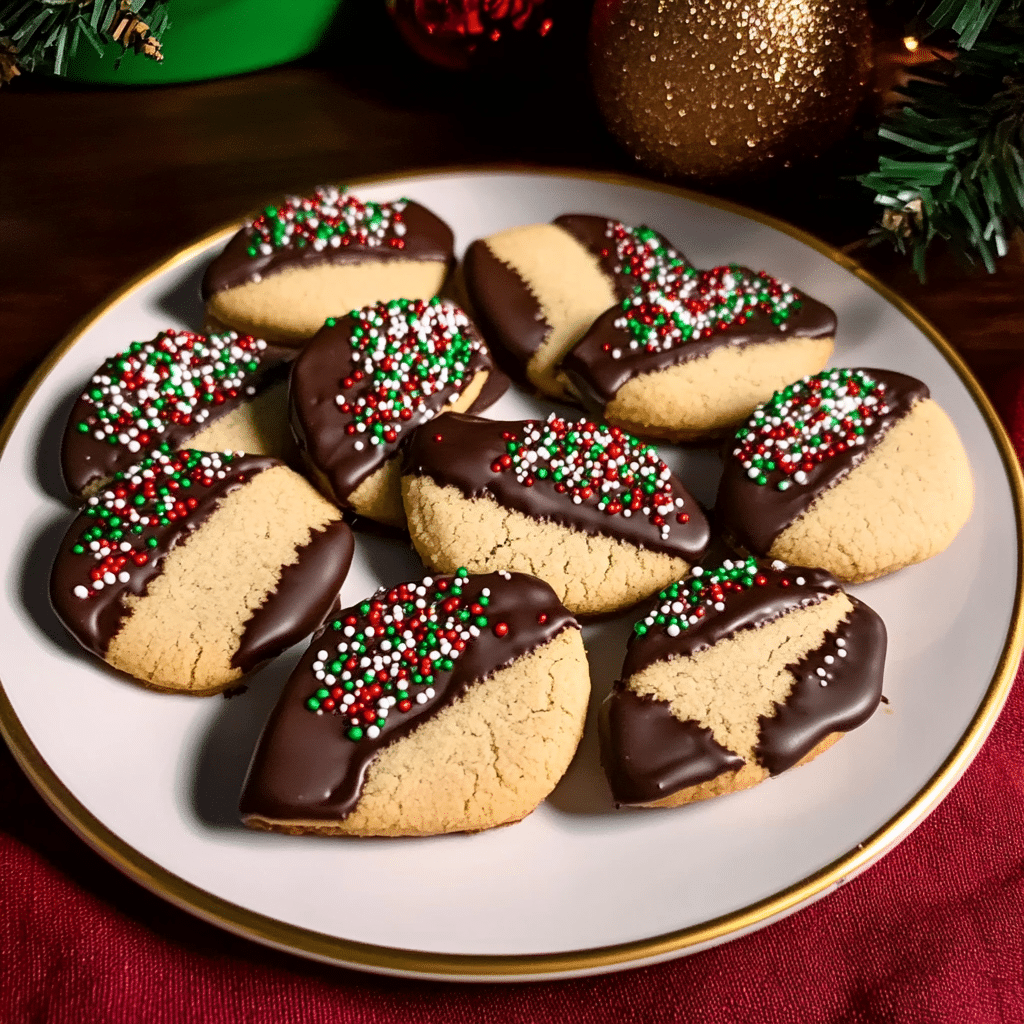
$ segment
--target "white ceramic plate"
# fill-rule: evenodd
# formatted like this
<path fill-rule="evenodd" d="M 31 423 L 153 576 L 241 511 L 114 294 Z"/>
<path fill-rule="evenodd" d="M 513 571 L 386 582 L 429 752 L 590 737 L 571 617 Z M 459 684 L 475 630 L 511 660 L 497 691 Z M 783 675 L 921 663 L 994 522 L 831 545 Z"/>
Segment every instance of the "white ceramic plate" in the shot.
<path fill-rule="evenodd" d="M 234 805 L 254 741 L 299 651 L 260 671 L 244 696 L 229 700 L 159 695 L 127 683 L 81 652 L 55 619 L 45 598 L 50 561 L 71 517 L 58 476 L 58 443 L 73 396 L 103 357 L 166 326 L 200 327 L 197 278 L 230 231 L 220 231 L 163 264 L 113 298 L 62 345 L 27 390 L 5 427 L 0 479 L 8 527 L 0 536 L 5 603 L 0 612 L 1 725 L 16 755 L 47 799 L 78 833 L 131 876 L 179 905 L 245 936 L 308 956 L 379 972 L 425 977 L 515 979 L 580 975 L 672 958 L 761 927 L 828 892 L 892 847 L 933 808 L 974 757 L 1003 703 L 1020 653 L 1020 475 L 1004 435 L 975 383 L 938 335 L 841 255 L 799 232 L 735 207 L 630 179 L 554 173 L 475 172 L 436 174 L 363 184 L 360 195 L 381 200 L 406 195 L 432 207 L 452 224 L 460 251 L 474 237 L 570 211 L 599 213 L 660 228 L 700 267 L 734 261 L 769 270 L 832 305 L 840 318 L 835 364 L 890 367 L 921 377 L 952 416 L 969 452 L 978 490 L 974 515 L 948 552 L 888 579 L 853 589 L 887 621 L 890 639 L 884 705 L 870 721 L 812 764 L 734 796 L 674 811 L 615 811 L 599 770 L 592 718 L 577 758 L 551 798 L 521 824 L 476 835 L 414 840 L 345 840 L 249 833 L 238 822 Z M 421 575 L 417 558 L 401 545 L 363 536 L 342 599 L 354 603 L 379 585 Z M 584 631 L 593 664 L 594 708 L 616 676 L 630 617 Z M 718 460 L 709 453 L 673 451 L 662 449 L 704 501 L 714 495 Z M 495 417 L 542 413 L 541 403 L 513 393 L 491 411 Z"/>

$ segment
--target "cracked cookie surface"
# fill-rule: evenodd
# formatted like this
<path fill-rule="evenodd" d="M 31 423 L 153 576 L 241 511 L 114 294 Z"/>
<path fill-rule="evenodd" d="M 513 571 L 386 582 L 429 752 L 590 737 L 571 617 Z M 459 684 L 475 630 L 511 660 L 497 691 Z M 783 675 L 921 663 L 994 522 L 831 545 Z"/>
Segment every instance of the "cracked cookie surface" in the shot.
<path fill-rule="evenodd" d="M 893 371 L 836 369 L 802 380 L 775 394 L 737 433 L 721 479 L 716 506 L 724 531 L 748 551 L 802 564 L 821 566 L 845 582 L 864 582 L 926 559 L 946 549 L 972 514 L 973 480 L 967 454 L 952 422 L 921 381 Z"/>
<path fill-rule="evenodd" d="M 845 594 L 826 572 L 749 559 L 726 562 L 663 591 L 647 616 L 635 625 L 621 678 L 601 710 L 602 760 L 617 803 L 645 806 L 675 806 L 743 789 L 818 756 L 848 730 L 866 722 L 880 701 L 886 637 L 881 619 L 860 601 Z"/>
<path fill-rule="evenodd" d="M 153 689 L 198 694 L 216 693 L 316 629 L 335 601 L 353 555 L 353 540 L 337 509 L 299 476 L 275 460 L 264 457 L 188 450 L 154 455 L 118 477 L 83 508 L 59 550 L 51 578 L 51 600 L 62 621 L 84 647 Z"/>
<path fill-rule="evenodd" d="M 474 576 L 463 571 L 383 589 L 363 603 L 339 613 L 317 637 L 288 682 L 255 753 L 240 802 L 243 819 L 252 828 L 340 835 L 427 835 L 484 829 L 521 820 L 547 796 L 565 771 L 581 737 L 589 694 L 589 672 L 578 626 L 543 581 L 507 572 Z"/>
<path fill-rule="evenodd" d="M 382 203 L 361 200 L 343 190 L 324 185 L 307 197 L 289 197 L 265 208 L 259 216 L 241 229 L 208 267 L 201 286 L 209 320 L 276 341 L 282 345 L 299 346 L 318 331 L 329 317 L 397 296 L 427 300 L 439 291 L 453 262 L 453 234 L 446 224 L 425 207 L 405 199 Z"/>
<path fill-rule="evenodd" d="M 546 580 L 574 614 L 600 615 L 633 605 L 687 572 L 708 546 L 708 525 L 699 506 L 651 448 L 613 427 L 551 415 L 547 420 L 499 421 L 445 414 L 413 437 L 403 459 L 403 493 L 412 543 L 427 564 L 446 572 L 462 564 L 474 571 L 510 570 L 530 573 Z"/>

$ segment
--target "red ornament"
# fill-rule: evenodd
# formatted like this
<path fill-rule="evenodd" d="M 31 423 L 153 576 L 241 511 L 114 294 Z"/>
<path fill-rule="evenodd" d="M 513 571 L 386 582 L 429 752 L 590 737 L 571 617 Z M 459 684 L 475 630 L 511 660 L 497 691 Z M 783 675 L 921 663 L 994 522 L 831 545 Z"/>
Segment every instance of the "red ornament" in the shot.
<path fill-rule="evenodd" d="M 386 0 L 387 9 L 406 42 L 425 60 L 448 70 L 466 70 L 491 64 L 495 59 L 515 53 L 524 41 L 543 39 L 551 30 L 553 22 L 548 12 L 552 5 L 549 0 Z"/>

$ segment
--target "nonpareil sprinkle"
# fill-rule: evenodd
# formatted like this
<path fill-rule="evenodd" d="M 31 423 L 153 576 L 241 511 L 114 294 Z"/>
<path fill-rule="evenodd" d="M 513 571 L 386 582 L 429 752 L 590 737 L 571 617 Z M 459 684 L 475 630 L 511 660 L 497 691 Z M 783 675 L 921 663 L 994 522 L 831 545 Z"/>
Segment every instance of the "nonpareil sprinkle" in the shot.
<path fill-rule="evenodd" d="M 612 244 L 602 252 L 602 256 L 609 257 L 614 249 L 616 270 L 630 278 L 638 289 L 671 287 L 679 281 L 689 265 L 677 251 L 666 245 L 656 231 L 644 225 L 631 227 L 617 221 L 609 221 L 605 233 Z"/>
<path fill-rule="evenodd" d="M 136 342 L 106 361 L 93 377 L 83 397 L 93 410 L 75 425 L 78 432 L 113 445 L 123 445 L 133 454 L 156 445 L 167 430 L 177 426 L 199 428 L 226 402 L 253 396 L 256 390 L 252 382 L 264 359 L 266 341 L 231 332 L 200 335 L 185 331 L 167 330 L 151 341 Z"/>
<path fill-rule="evenodd" d="M 129 582 L 133 568 L 146 565 L 159 543 L 158 534 L 162 529 L 193 514 L 199 505 L 201 490 L 231 474 L 235 455 L 229 452 L 211 453 L 195 450 L 169 451 L 163 447 L 128 470 L 117 474 L 107 488 L 89 499 L 82 513 L 92 521 L 72 547 L 73 553 L 90 559 L 93 563 L 88 572 L 88 584 L 75 585 L 74 596 L 85 599 L 114 584 Z"/>
<path fill-rule="evenodd" d="M 731 593 L 740 592 L 758 586 L 766 586 L 769 581 L 768 572 L 783 573 L 787 568 L 784 563 L 777 561 L 766 571 L 752 556 L 746 559 L 726 560 L 715 569 L 705 570 L 700 567 L 694 568 L 689 579 L 671 585 L 660 592 L 654 608 L 645 618 L 634 625 L 634 633 L 639 637 L 646 635 L 651 629 L 660 628 L 673 637 L 696 625 L 712 611 L 720 612 L 725 609 Z"/>
<path fill-rule="evenodd" d="M 345 428 L 348 435 L 363 435 L 371 445 L 394 444 L 409 421 L 427 419 L 427 399 L 442 391 L 460 391 L 469 379 L 471 360 L 483 345 L 472 333 L 469 318 L 450 301 L 435 298 L 428 301 L 399 299 L 363 308 L 327 324 L 346 323 L 350 329 L 352 372 L 342 382 L 342 392 L 336 396 L 337 407 L 349 420 Z"/>
<path fill-rule="evenodd" d="M 737 443 L 731 456 L 740 461 L 749 478 L 759 485 L 771 484 L 780 491 L 806 483 L 810 472 L 820 463 L 865 444 L 866 432 L 888 411 L 885 385 L 859 370 L 833 369 L 800 380 L 775 393 L 769 401 L 756 408 L 748 421 L 735 435 Z"/>
<path fill-rule="evenodd" d="M 305 700 L 307 710 L 320 714 L 331 713 L 343 718 L 349 740 L 376 739 L 392 715 L 403 714 L 435 697 L 436 674 L 451 671 L 459 657 L 489 624 L 487 607 L 490 603 L 489 587 L 472 597 L 464 593 L 468 572 L 462 567 L 453 575 L 378 590 L 370 599 L 332 622 L 319 638 L 320 647 L 311 668 L 319 688 Z M 510 632 L 507 624 L 501 621 L 493 626 L 494 635 L 504 637 Z"/>
<path fill-rule="evenodd" d="M 658 352 L 671 350 L 687 343 L 710 337 L 734 325 L 743 325 L 755 314 L 765 315 L 776 326 L 782 326 L 801 306 L 798 294 L 789 286 L 763 272 L 753 272 L 736 264 L 699 271 L 691 267 L 682 268 L 674 283 L 667 287 L 638 291 L 621 303 L 622 315 L 614 320 L 615 327 L 626 332 L 630 338 L 625 348 L 610 351 L 613 359 L 632 352 Z"/>
<path fill-rule="evenodd" d="M 280 204 L 267 206 L 262 213 L 248 228 L 248 253 L 250 257 L 265 256 L 285 247 L 310 248 L 316 251 L 351 246 L 404 248 L 405 225 L 402 215 L 408 204 L 406 199 L 382 203 L 361 200 L 346 192 L 330 186 L 322 186 L 315 189 L 312 197 L 289 197 Z"/>
<path fill-rule="evenodd" d="M 505 450 L 491 465 L 492 472 L 513 474 L 517 482 L 526 487 L 536 486 L 540 480 L 575 504 L 591 503 L 608 516 L 642 517 L 665 539 L 669 534 L 671 517 L 682 523 L 689 522 L 689 513 L 684 510 L 684 500 L 673 492 L 671 472 L 654 449 L 619 428 L 585 420 L 569 421 L 552 412 L 545 421 L 527 421 L 520 430 L 504 432 Z"/>

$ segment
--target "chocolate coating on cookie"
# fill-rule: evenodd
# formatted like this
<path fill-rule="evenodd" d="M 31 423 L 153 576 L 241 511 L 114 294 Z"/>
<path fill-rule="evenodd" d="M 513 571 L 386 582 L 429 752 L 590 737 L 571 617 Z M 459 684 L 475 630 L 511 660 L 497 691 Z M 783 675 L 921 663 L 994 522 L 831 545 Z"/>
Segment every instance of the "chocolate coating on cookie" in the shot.
<path fill-rule="evenodd" d="M 550 327 L 530 286 L 515 269 L 495 256 L 483 238 L 470 244 L 464 256 L 463 271 L 475 312 L 487 337 L 495 341 L 521 365 L 525 365 L 547 338 Z M 598 259 L 602 271 L 609 279 L 615 294 L 624 300 L 640 286 L 653 280 L 665 283 L 674 278 L 676 271 L 689 265 L 665 237 L 647 227 L 631 228 L 613 219 L 591 215 L 569 214 L 557 217 L 553 223 L 571 235 L 581 246 Z"/>
<path fill-rule="evenodd" d="M 681 721 L 672 716 L 669 702 L 638 694 L 629 688 L 628 680 L 652 665 L 675 658 L 688 657 L 742 630 L 765 628 L 796 609 L 818 603 L 841 588 L 825 571 L 745 560 L 725 563 L 721 568 L 662 591 L 650 613 L 637 625 L 629 644 L 621 679 L 601 709 L 602 760 L 616 799 L 621 804 L 648 804 L 743 766 L 743 758 L 717 743 L 711 731 L 693 720 Z M 820 645 L 786 668 L 796 680 L 786 700 L 775 704 L 775 714 L 759 718 L 758 742 L 753 755 L 772 776 L 795 765 L 829 735 L 853 729 L 867 720 L 880 702 L 887 633 L 878 614 L 853 597 L 852 611 Z"/>
<path fill-rule="evenodd" d="M 304 819 L 334 821 L 345 818 L 356 807 L 367 768 L 378 750 L 412 732 L 423 720 L 455 702 L 466 689 L 577 624 L 544 582 L 521 574 L 497 573 L 474 576 L 445 576 L 383 589 L 366 602 L 339 613 L 317 636 L 288 681 L 255 752 L 240 801 L 241 815 L 283 820 Z M 455 633 L 463 649 L 423 664 L 423 657 L 394 657 L 392 671 L 379 669 L 370 681 L 359 664 L 363 658 L 395 653 L 385 620 L 395 618 L 394 607 L 401 607 L 405 627 L 421 634 L 429 621 L 444 624 L 446 634 Z M 429 685 L 415 683 L 414 672 L 429 672 Z M 371 712 L 352 717 L 354 703 Z M 429 629 L 416 643 L 430 645 Z M 343 694 L 353 697 L 353 704 L 344 704 Z"/>
<path fill-rule="evenodd" d="M 267 209 L 255 220 L 236 233 L 207 269 L 202 282 L 202 297 L 207 300 L 214 293 L 252 282 L 287 269 L 301 269 L 323 264 L 341 265 L 402 260 L 453 262 L 453 235 L 449 226 L 424 206 L 408 200 L 385 203 L 364 202 L 330 187 L 321 187 L 311 197 L 287 199 Z"/>
<path fill-rule="evenodd" d="M 789 386 L 756 410 L 746 425 L 738 430 L 726 458 L 716 503 L 716 515 L 723 530 L 736 541 L 757 554 L 767 553 L 776 537 L 807 510 L 818 495 L 837 484 L 870 453 L 895 423 L 907 414 L 916 402 L 929 397 L 929 390 L 920 380 L 894 371 L 873 369 L 849 370 L 829 370 Z M 779 452 L 784 451 L 789 459 L 784 470 Z"/>
<path fill-rule="evenodd" d="M 629 379 L 702 358 L 721 348 L 740 348 L 798 337 L 813 338 L 835 337 L 837 317 L 829 307 L 766 276 L 741 267 L 732 266 L 703 271 L 690 270 L 678 283 L 675 290 L 660 290 L 630 297 L 603 314 L 564 359 L 561 367 L 588 408 L 603 409 Z M 747 305 L 737 310 L 738 294 Z"/>
<path fill-rule="evenodd" d="M 672 714 L 668 702 L 635 693 L 620 681 L 616 683 L 612 696 L 602 704 L 599 717 L 602 763 L 618 806 L 652 803 L 684 788 L 708 781 L 728 771 L 736 770 L 744 764 L 743 758 L 727 750 L 715 740 L 711 730 L 693 721 L 681 721 Z"/>
<path fill-rule="evenodd" d="M 690 264 L 665 236 L 644 225 L 634 228 L 613 219 L 585 214 L 565 214 L 554 219 L 553 223 L 569 233 L 585 248 L 598 258 L 604 272 L 613 279 L 615 293 L 624 300 L 639 287 L 664 287 L 675 281 Z"/>
<path fill-rule="evenodd" d="M 458 307 L 446 300 L 402 300 L 359 309 L 328 323 L 313 338 L 293 364 L 290 380 L 290 411 L 293 430 L 308 460 L 328 481 L 336 501 L 343 504 L 357 486 L 397 453 L 415 428 L 440 413 L 480 372 L 494 373 L 491 357 L 475 327 Z M 472 407 L 480 408 L 496 399 L 501 390 L 486 387 Z"/>
<path fill-rule="evenodd" d="M 787 667 L 797 680 L 785 703 L 777 704 L 774 716 L 761 716 L 759 740 L 755 752 L 758 761 L 774 776 L 793 766 L 830 733 L 848 731 L 862 724 L 873 714 L 881 699 L 887 635 L 883 621 L 874 611 L 854 597 L 849 597 L 855 609 L 838 629 L 828 634 L 822 646 L 810 652 L 798 663 Z"/>
<path fill-rule="evenodd" d="M 521 367 L 542 345 L 550 329 L 537 300 L 522 277 L 510 266 L 498 259 L 491 251 L 484 240 L 476 240 L 468 247 L 463 260 L 463 271 L 472 302 L 473 311 L 487 338 L 513 357 Z M 510 372 L 515 372 L 515 365 L 505 365 Z"/>
<path fill-rule="evenodd" d="M 313 532 L 308 542 L 296 550 L 296 561 L 282 567 L 279 583 L 247 621 L 231 664 L 246 673 L 298 642 L 320 626 L 324 618 L 323 609 L 331 605 L 347 575 L 354 551 L 354 537 L 344 520 L 338 519 Z"/>
<path fill-rule="evenodd" d="M 89 501 L 71 525 L 60 547 L 51 573 L 50 594 L 52 606 L 65 626 L 85 648 L 102 657 L 128 612 L 122 600 L 125 594 L 144 595 L 152 579 L 161 573 L 163 558 L 213 513 L 220 498 L 242 485 L 255 474 L 281 463 L 270 457 L 186 450 L 177 452 L 160 451 L 138 463 L 133 469 L 118 474 L 108 487 Z"/>
<path fill-rule="evenodd" d="M 793 610 L 818 603 L 827 595 L 842 590 L 839 584 L 826 570 L 788 566 L 780 562 L 770 563 L 736 559 L 713 571 L 695 570 L 689 579 L 665 589 L 656 599 L 652 611 L 635 626 L 628 645 L 622 673 L 625 680 L 653 664 L 675 657 L 685 657 L 707 648 L 740 630 L 756 628 Z"/>
<path fill-rule="evenodd" d="M 162 444 L 169 450 L 181 448 L 194 436 L 272 384 L 284 379 L 293 352 L 232 331 L 203 335 L 168 329 L 147 342 L 136 342 L 101 364 L 72 409 L 62 442 L 61 467 L 69 491 L 79 496 L 139 461 L 144 454 Z"/>
<path fill-rule="evenodd" d="M 403 475 L 428 476 L 441 486 L 457 486 L 467 498 L 486 497 L 541 521 L 552 521 L 587 533 L 622 539 L 638 547 L 684 558 L 691 563 L 703 555 L 709 540 L 709 526 L 697 502 L 659 459 L 655 450 L 615 427 L 566 420 L 553 413 L 547 420 L 497 421 L 447 412 L 412 437 L 403 459 Z"/>

